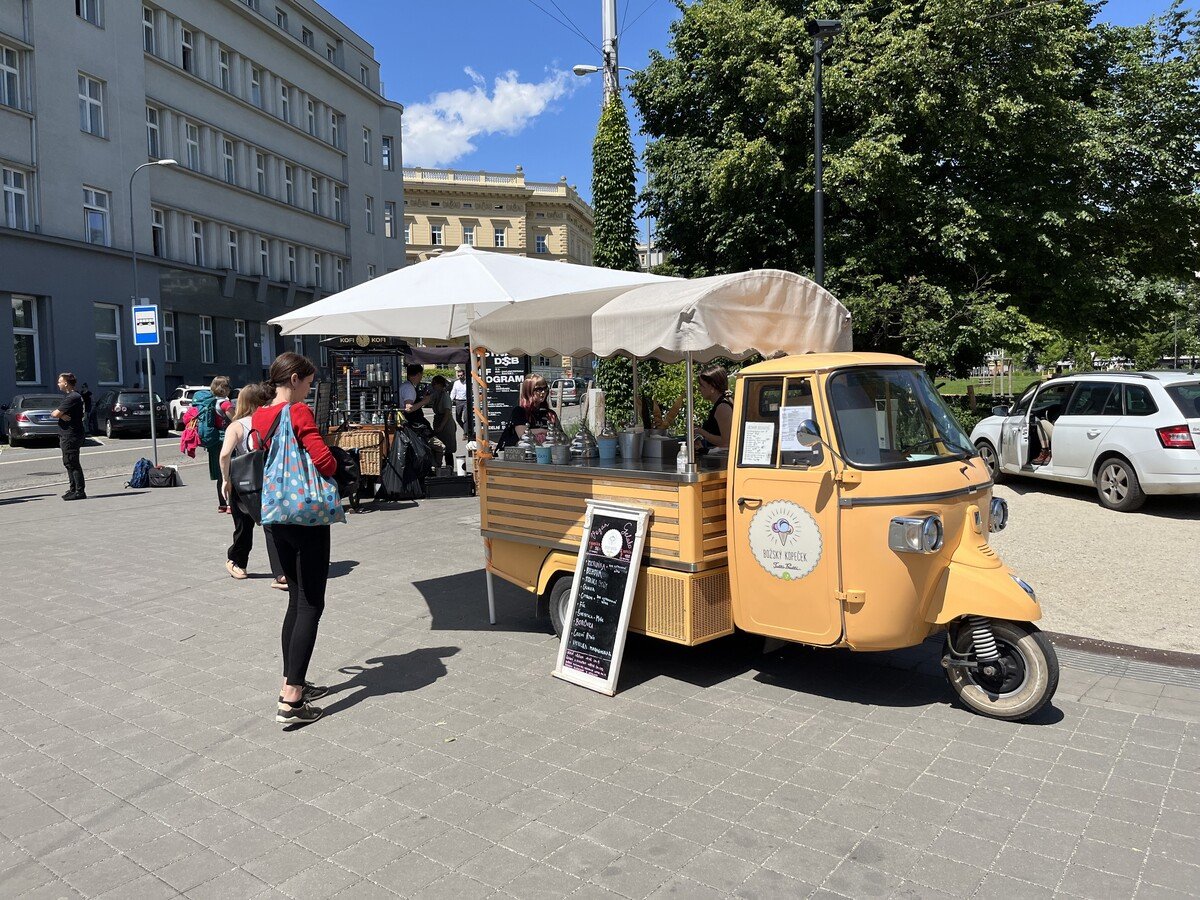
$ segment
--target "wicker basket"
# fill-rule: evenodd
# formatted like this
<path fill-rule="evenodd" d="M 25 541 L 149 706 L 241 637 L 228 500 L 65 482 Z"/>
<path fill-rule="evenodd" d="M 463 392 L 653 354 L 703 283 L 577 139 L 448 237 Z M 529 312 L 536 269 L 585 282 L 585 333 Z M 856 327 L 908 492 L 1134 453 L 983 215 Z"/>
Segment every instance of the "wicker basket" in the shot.
<path fill-rule="evenodd" d="M 359 449 L 360 470 L 363 475 L 378 477 L 382 472 L 382 463 L 385 452 L 386 436 L 384 430 L 363 429 L 340 431 L 327 435 L 326 440 L 328 444 L 346 449 Z"/>

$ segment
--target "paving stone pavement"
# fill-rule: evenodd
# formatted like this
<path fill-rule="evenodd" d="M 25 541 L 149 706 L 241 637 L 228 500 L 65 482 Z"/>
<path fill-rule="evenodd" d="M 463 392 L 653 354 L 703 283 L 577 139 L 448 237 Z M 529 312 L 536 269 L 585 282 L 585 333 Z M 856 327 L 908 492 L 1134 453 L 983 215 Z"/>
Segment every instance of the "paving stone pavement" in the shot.
<path fill-rule="evenodd" d="M 506 586 L 498 595 L 499 626 L 487 626 L 476 501 L 457 498 L 367 512 L 334 529 L 333 577 L 312 674 L 333 687 L 320 723 L 290 732 L 273 723 L 283 596 L 262 577 L 236 583 L 222 570 L 230 520 L 213 512 L 208 481 L 174 491 L 137 492 L 105 487 L 85 503 L 65 504 L 46 490 L 0 500 L 0 544 L 10 572 L 0 602 L 0 895 L 7 897 L 491 897 L 1194 897 L 1200 878 L 1200 693 L 1195 688 L 1067 664 L 1054 706 L 1026 725 L 991 721 L 952 706 L 932 648 L 859 655 L 791 647 L 757 658 L 731 640 L 689 649 L 631 637 L 617 697 L 603 697 L 549 677 L 556 643 L 534 619 L 529 597 Z M 266 567 L 258 546 L 250 568 Z"/>

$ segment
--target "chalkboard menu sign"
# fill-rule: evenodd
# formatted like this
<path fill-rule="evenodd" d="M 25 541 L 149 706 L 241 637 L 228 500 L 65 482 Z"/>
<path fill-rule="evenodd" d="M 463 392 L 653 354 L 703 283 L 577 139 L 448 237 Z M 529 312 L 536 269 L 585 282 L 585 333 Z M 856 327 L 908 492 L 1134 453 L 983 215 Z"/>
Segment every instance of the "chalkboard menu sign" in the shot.
<path fill-rule="evenodd" d="M 568 611 L 565 619 L 555 676 L 612 696 L 615 692 L 650 511 L 645 508 L 589 500 Z"/>
<path fill-rule="evenodd" d="M 521 386 L 528 372 L 528 357 L 506 354 L 489 354 L 485 356 L 484 377 L 487 384 L 488 398 L 489 441 L 493 444 L 498 442 L 508 422 L 511 412 L 519 402 Z"/>

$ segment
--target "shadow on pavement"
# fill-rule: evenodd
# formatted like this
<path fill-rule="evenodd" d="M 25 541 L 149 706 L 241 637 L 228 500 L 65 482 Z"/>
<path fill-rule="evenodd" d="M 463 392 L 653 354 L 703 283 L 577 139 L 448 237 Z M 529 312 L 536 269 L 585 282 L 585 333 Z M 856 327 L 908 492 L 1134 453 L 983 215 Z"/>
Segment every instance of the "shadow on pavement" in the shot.
<path fill-rule="evenodd" d="M 1181 496 L 1169 495 L 1148 495 L 1144 507 L 1132 513 L 1104 510 L 1111 515 L 1125 517 L 1144 517 L 1179 520 L 1200 520 L 1200 507 L 1194 495 Z M 1003 481 L 1004 486 L 1020 496 L 1028 494 L 1043 494 L 1075 500 L 1099 507 L 1095 489 L 1087 486 L 1043 481 L 1010 476 Z"/>
<path fill-rule="evenodd" d="M 50 493 L 41 494 L 25 495 L 16 497 L 0 499 L 0 506 L 17 504 L 40 500 L 54 495 Z"/>
<path fill-rule="evenodd" d="M 88 493 L 87 499 L 92 500 L 119 497 L 129 497 L 142 495 L 152 492 L 149 490 L 124 490 L 122 491 L 104 494 L 96 494 Z"/>
<path fill-rule="evenodd" d="M 344 576 L 352 572 L 359 564 L 358 560 L 339 560 L 330 563 L 328 578 L 335 578 Z"/>
<path fill-rule="evenodd" d="M 527 633 L 546 633 L 549 625 L 536 617 L 535 597 L 498 577 L 494 577 L 497 625 L 492 626 L 488 621 L 487 590 L 484 569 L 412 583 L 424 598 L 430 612 L 432 630 L 479 631 L 501 631 Z"/>
<path fill-rule="evenodd" d="M 367 660 L 365 664 L 342 667 L 338 671 L 350 677 L 342 683 L 330 686 L 330 695 L 348 693 L 323 707 L 325 715 L 335 714 L 373 697 L 418 690 L 431 684 L 448 673 L 443 659 L 458 654 L 460 648 L 451 646 L 418 649 L 402 654 L 378 657 Z"/>

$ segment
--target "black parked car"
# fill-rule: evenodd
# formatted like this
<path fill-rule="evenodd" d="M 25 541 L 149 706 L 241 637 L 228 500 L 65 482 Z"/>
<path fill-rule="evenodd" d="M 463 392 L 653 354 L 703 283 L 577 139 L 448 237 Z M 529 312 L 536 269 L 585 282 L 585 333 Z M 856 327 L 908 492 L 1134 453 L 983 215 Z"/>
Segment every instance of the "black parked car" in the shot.
<path fill-rule="evenodd" d="M 97 426 L 108 437 L 134 432 L 148 435 L 151 429 L 149 393 L 145 390 L 127 389 L 116 389 L 104 393 L 95 404 L 95 415 Z M 170 427 L 167 403 L 155 393 L 154 400 L 156 429 L 160 435 L 166 435 Z"/>

